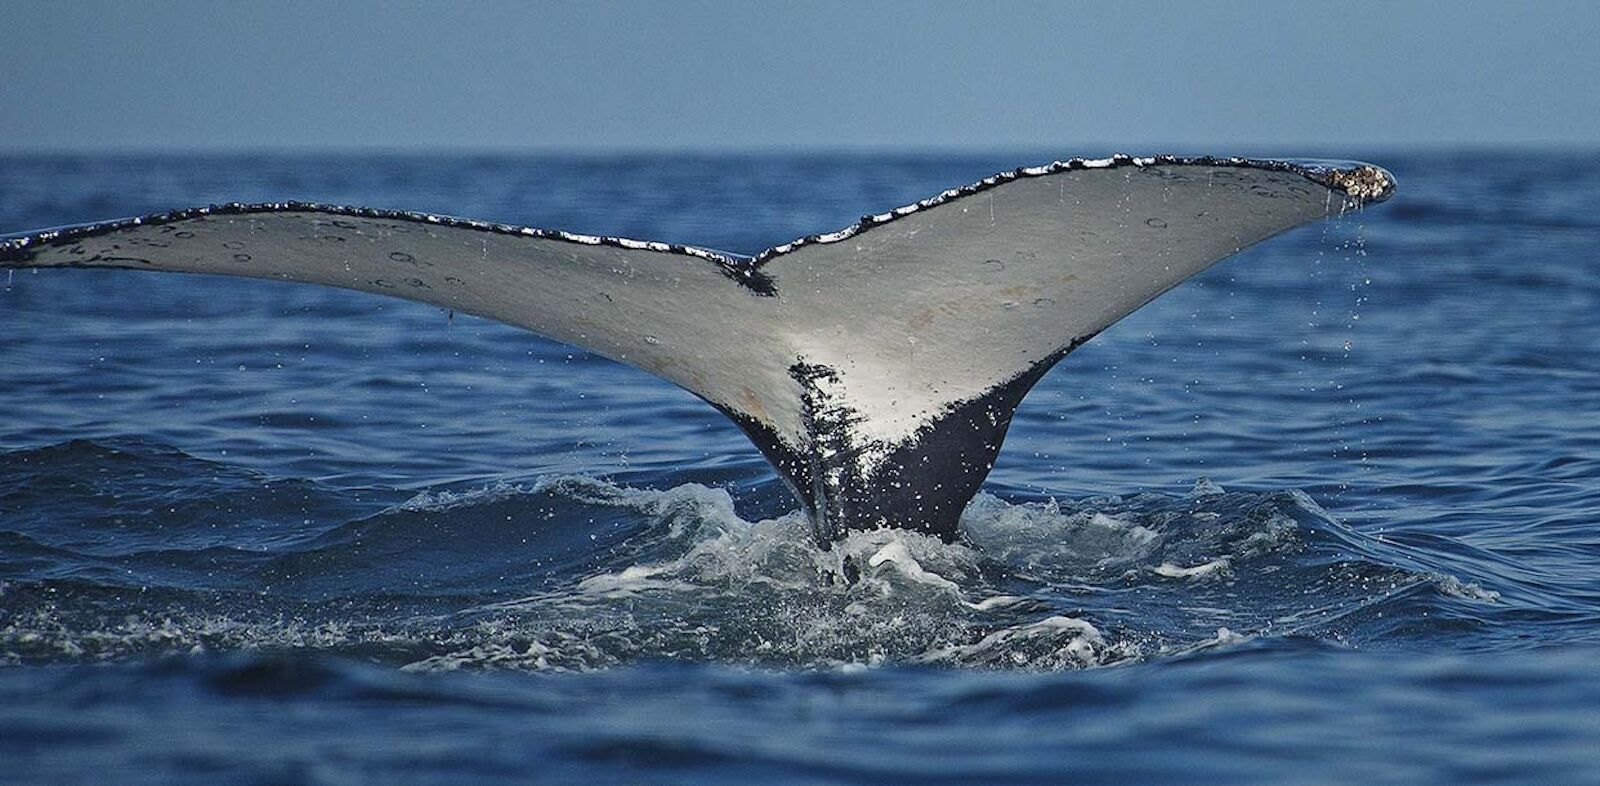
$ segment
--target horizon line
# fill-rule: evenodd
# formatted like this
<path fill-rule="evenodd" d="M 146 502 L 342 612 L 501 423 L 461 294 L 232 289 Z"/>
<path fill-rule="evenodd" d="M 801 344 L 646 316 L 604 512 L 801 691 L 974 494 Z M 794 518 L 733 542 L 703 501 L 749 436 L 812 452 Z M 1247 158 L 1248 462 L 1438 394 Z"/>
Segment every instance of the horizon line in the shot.
<path fill-rule="evenodd" d="M 1257 156 L 1268 150 L 1281 157 L 1289 149 L 1309 153 L 1379 151 L 1392 154 L 1497 152 L 1600 153 L 1600 142 L 1453 142 L 1443 141 L 1392 143 L 1364 141 L 1347 143 L 1243 142 L 1212 146 L 1202 143 L 1121 143 L 1087 142 L 1070 145 L 999 143 L 993 145 L 943 144 L 831 144 L 616 146 L 548 145 L 507 146 L 497 145 L 343 145 L 337 144 L 165 146 L 161 145 L 89 146 L 0 145 L 0 157 L 123 156 L 127 157 L 195 155 L 208 156 L 304 156 L 323 155 L 368 156 L 528 157 L 615 158 L 662 156 L 699 157 L 762 157 L 779 155 L 854 156 L 981 156 L 1003 154 L 1037 154 L 1092 158 L 1115 155 L 1190 154 L 1225 156 Z M 1042 153 L 1057 149 L 1063 153 Z"/>

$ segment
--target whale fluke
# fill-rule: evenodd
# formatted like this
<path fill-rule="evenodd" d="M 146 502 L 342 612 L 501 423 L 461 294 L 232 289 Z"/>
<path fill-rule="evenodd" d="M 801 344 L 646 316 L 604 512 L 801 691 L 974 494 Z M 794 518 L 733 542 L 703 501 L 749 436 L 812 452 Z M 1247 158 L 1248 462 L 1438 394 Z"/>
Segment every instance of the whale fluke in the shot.
<path fill-rule="evenodd" d="M 519 227 L 415 213 L 295 202 L 219 205 L 0 238 L 0 267 L 96 267 L 231 275 L 321 284 L 406 298 L 506 322 L 646 370 L 692 391 L 735 420 L 789 484 L 825 541 L 848 529 L 899 526 L 954 538 L 960 514 L 989 472 L 1018 402 L 1057 361 L 1118 319 L 1224 257 L 1288 229 L 1390 197 L 1395 180 L 1379 167 L 1359 163 L 1120 156 L 1017 169 L 861 221 L 840 231 L 801 238 L 748 257 L 686 246 Z"/>

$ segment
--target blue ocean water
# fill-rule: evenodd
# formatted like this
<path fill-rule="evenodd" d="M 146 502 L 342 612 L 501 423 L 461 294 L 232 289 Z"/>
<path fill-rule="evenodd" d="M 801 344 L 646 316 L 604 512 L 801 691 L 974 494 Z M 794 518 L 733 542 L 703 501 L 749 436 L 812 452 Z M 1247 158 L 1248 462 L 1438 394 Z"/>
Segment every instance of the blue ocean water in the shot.
<path fill-rule="evenodd" d="M 243 783 L 1600 783 L 1600 219 L 1600 155 L 1465 152 L 1427 155 L 1354 151 L 1396 173 L 1402 188 L 1393 202 L 1254 247 L 1161 298 L 1069 356 L 1025 400 L 986 490 L 966 512 L 958 545 L 904 532 L 863 533 L 821 550 L 778 480 L 739 431 L 695 397 L 648 375 L 502 325 L 377 296 L 268 282 L 74 269 L 0 275 L 0 782 Z M 650 157 L 194 156 L 0 158 L 0 233 L 225 201 L 299 199 L 438 212 L 526 225 L 681 242 L 748 253 L 1063 151 L 954 157 L 865 155 Z"/>

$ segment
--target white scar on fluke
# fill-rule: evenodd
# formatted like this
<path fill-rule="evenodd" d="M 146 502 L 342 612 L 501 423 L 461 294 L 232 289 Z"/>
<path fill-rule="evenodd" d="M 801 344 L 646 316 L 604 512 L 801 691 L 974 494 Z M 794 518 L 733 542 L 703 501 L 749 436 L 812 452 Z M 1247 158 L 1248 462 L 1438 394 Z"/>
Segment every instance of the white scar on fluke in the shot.
<path fill-rule="evenodd" d="M 826 542 L 848 529 L 896 526 L 955 538 L 960 514 L 988 474 L 1019 401 L 1039 378 L 1071 350 L 1163 292 L 1243 248 L 1298 226 L 1388 199 L 1396 181 L 1380 167 L 1354 162 L 1117 156 L 1020 168 L 873 216 L 843 230 L 797 239 L 750 257 L 679 245 L 511 226 L 416 213 L 305 203 L 227 204 L 0 238 L 0 267 L 92 267 L 216 274 L 322 284 L 420 301 L 518 326 L 654 373 L 700 396 L 736 421 L 788 483 Z"/>

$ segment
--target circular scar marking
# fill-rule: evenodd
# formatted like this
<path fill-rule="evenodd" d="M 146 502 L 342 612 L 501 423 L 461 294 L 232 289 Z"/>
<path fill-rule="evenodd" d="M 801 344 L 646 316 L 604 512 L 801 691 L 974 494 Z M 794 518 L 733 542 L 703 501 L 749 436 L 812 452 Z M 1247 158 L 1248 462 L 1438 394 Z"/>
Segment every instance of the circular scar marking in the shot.
<path fill-rule="evenodd" d="M 376 279 L 371 282 L 376 286 L 383 288 L 396 288 L 394 283 L 384 279 Z"/>
<path fill-rule="evenodd" d="M 1168 228 L 1168 223 L 1162 219 L 1153 217 L 1146 220 L 1146 225 L 1152 228 L 1163 229 Z"/>
<path fill-rule="evenodd" d="M 196 236 L 192 231 L 177 231 L 173 236 L 176 238 L 185 239 L 190 239 Z"/>
<path fill-rule="evenodd" d="M 430 289 L 432 288 L 420 278 L 406 278 L 406 283 L 415 288 Z"/>
<path fill-rule="evenodd" d="M 244 253 L 237 253 L 232 255 L 233 259 L 238 262 L 248 262 L 252 259 L 251 255 Z"/>
<path fill-rule="evenodd" d="M 222 243 L 223 248 L 231 250 L 238 250 L 244 248 L 245 244 L 240 241 L 226 241 Z"/>
<path fill-rule="evenodd" d="M 416 261 L 414 256 L 408 253 L 400 251 L 395 251 L 388 254 L 388 258 L 393 261 L 408 263 L 413 263 Z"/>
<path fill-rule="evenodd" d="M 998 273 L 1005 271 L 1005 264 L 1001 260 L 995 259 L 986 259 L 981 264 L 990 272 Z"/>

